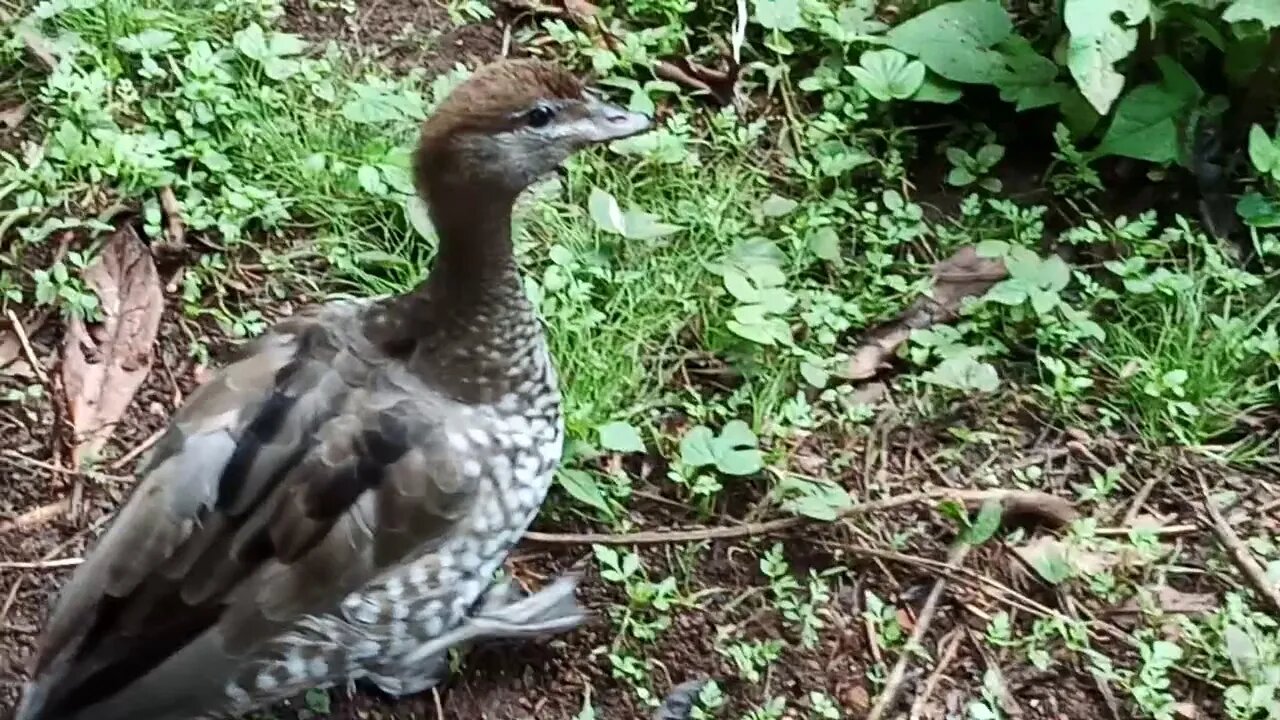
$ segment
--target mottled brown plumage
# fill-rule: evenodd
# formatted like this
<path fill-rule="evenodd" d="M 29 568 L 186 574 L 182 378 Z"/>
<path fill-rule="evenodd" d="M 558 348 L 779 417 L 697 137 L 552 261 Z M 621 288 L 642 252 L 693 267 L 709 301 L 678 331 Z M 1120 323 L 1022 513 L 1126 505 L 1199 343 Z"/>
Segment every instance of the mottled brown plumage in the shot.
<path fill-rule="evenodd" d="M 488 65 L 457 89 L 423 127 L 415 174 L 440 236 L 440 253 L 426 283 L 409 294 L 384 300 L 334 303 L 311 309 L 273 327 L 187 400 L 139 473 L 139 485 L 101 540 L 66 586 L 50 620 L 18 720 L 174 720 L 239 713 L 305 690 L 365 677 L 392 693 L 422 690 L 441 680 L 447 651 L 488 637 L 517 637 L 569 629 L 581 619 L 567 579 L 526 598 L 504 585 L 490 587 L 494 570 L 537 511 L 559 458 L 563 435 L 558 388 L 537 320 L 523 292 L 511 253 L 510 210 L 518 191 L 580 147 L 644 130 L 649 121 L 584 96 L 575 78 L 552 64 L 524 60 Z"/>

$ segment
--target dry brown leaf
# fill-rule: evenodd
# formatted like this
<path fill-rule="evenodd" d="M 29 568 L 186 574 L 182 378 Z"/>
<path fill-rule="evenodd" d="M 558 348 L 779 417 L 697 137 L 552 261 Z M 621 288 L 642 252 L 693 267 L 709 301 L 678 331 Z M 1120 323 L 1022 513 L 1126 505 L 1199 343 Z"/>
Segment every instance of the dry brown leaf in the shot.
<path fill-rule="evenodd" d="M 907 339 L 913 330 L 923 329 L 955 318 L 965 298 L 980 296 L 1008 275 L 1002 259 L 981 257 L 974 246 L 960 247 L 951 257 L 936 264 L 933 270 L 934 284 L 930 295 L 922 296 L 895 319 L 869 332 L 852 355 L 841 375 L 844 379 L 858 380 L 872 377 L 888 364 L 888 360 Z"/>
<path fill-rule="evenodd" d="M 710 68 L 686 57 L 681 59 L 659 60 L 654 67 L 654 72 L 659 78 L 674 82 L 684 87 L 706 93 L 720 106 L 726 106 L 734 103 L 737 98 L 737 85 L 743 67 L 738 63 L 731 61 L 725 70 Z"/>
<path fill-rule="evenodd" d="M 0 110 L 0 124 L 9 130 L 13 130 L 20 126 L 29 114 L 30 106 L 28 103 L 22 103 L 13 107 L 4 110 Z"/>
<path fill-rule="evenodd" d="M 1165 586 L 1161 586 L 1151 591 L 1152 600 L 1157 608 L 1168 614 L 1198 615 L 1215 611 L 1218 606 L 1216 595 L 1208 593 L 1192 593 L 1184 592 Z M 1143 605 L 1135 596 L 1111 610 L 1111 614 L 1135 615 L 1142 613 Z"/>
<path fill-rule="evenodd" d="M 565 18 L 586 29 L 599 12 L 599 8 L 587 0 L 500 0 L 504 4 L 514 10 Z"/>
<path fill-rule="evenodd" d="M 101 451 L 150 369 L 154 345 L 163 308 L 161 283 L 150 252 L 131 227 L 127 225 L 114 234 L 95 263 L 84 272 L 85 284 L 96 292 L 101 304 L 102 322 L 91 327 L 75 317 L 68 323 L 62 368 L 62 378 L 76 440 L 73 462 L 77 464 Z"/>

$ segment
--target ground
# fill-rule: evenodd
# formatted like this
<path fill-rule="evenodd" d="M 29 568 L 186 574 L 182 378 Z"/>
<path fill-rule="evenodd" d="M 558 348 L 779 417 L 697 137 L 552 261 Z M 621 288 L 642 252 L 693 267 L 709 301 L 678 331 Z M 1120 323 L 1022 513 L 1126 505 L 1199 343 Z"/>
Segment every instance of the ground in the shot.
<path fill-rule="evenodd" d="M 991 98 L 894 114 L 851 94 L 839 102 L 774 95 L 760 70 L 744 72 L 745 118 L 728 115 L 682 85 L 635 88 L 667 124 L 657 143 L 575 162 L 520 213 L 521 247 L 564 379 L 572 443 L 560 484 L 505 570 L 528 587 L 581 569 L 580 599 L 593 616 L 583 629 L 547 641 L 475 649 L 437 692 L 397 701 L 342 687 L 271 709 L 273 718 L 643 719 L 678 684 L 706 679 L 694 718 L 1218 718 L 1280 717 L 1268 675 L 1280 662 L 1275 620 L 1280 447 L 1277 245 L 1262 231 L 1220 238 L 1197 230 L 1212 212 L 1128 162 L 1098 164 L 1107 193 L 1089 189 L 1085 167 L 1052 155 L 1054 118 L 1014 116 Z M 217 172 L 162 179 L 121 160 L 56 157 L 61 177 L 20 176 L 48 200 L 40 215 L 112 219 L 102 236 L 83 227 L 4 237 L 0 282 L 12 326 L 0 338 L 0 474 L 0 716 L 13 708 L 55 594 L 132 486 L 138 462 L 185 398 L 246 334 L 332 292 L 370 294 L 402 290 L 420 278 L 429 249 L 397 189 L 396 154 L 450 72 L 507 54 L 548 54 L 625 79 L 654 58 L 612 48 L 622 64 L 602 67 L 579 1 L 541 8 L 515 3 L 289 0 L 279 18 L 202 2 L 190 14 L 164 0 L 109 0 L 114 14 L 80 9 L 55 18 L 43 31 L 72 30 L 125 59 L 101 64 L 114 73 L 138 54 L 115 40 L 150 28 L 236 47 L 250 71 L 210 83 L 238 95 L 215 109 L 229 119 L 169 154 Z M 163 296 L 150 365 L 102 449 L 80 464 L 65 357 L 84 283 L 37 274 L 102 247 L 127 226 L 150 243 Z M 0 55 L 0 112 L 29 102 L 31 115 L 0 126 L 0 150 L 15 158 L 62 120 L 124 132 L 153 121 L 125 86 L 94 100 L 94 82 L 39 95 L 46 73 L 28 40 Z M 959 162 L 942 147 L 1003 147 L 990 187 L 952 181 Z M 654 27 L 644 51 L 670 54 L 674 4 L 636 1 L 622 17 Z M 252 20 L 305 38 L 316 65 L 298 64 L 293 52 L 257 50 L 243 30 Z M 188 237 L 177 249 L 157 187 L 177 189 Z M 779 273 L 722 267 L 774 252 L 790 258 Z M 189 111 L 216 94 L 159 94 L 165 112 Z M 869 150 L 875 158 L 843 175 L 814 169 Z M 0 232 L 18 221 L 0 181 Z M 962 298 L 990 292 L 1005 298 L 961 311 Z M 1225 698 L 1244 689 L 1262 698 L 1253 710 Z M 814 69 L 799 52 L 792 66 L 798 82 Z M 857 138 L 834 140 L 821 129 L 834 122 Z M 154 35 L 145 53 L 177 52 Z M 733 19 L 711 13 L 709 37 Z M 998 262 L 972 247 L 993 242 Z M 128 122 L 97 116 L 96 102 Z M 190 129 L 165 115 L 161 129 Z"/>

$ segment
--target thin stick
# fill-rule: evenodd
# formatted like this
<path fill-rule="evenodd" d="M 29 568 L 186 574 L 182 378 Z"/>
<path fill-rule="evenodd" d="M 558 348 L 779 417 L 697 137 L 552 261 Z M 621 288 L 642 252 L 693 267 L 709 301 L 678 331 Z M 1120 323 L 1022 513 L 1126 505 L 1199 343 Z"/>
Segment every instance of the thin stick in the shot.
<path fill-rule="evenodd" d="M 879 720 L 897 700 L 912 654 L 911 647 L 921 647 L 934 617 L 940 600 L 945 591 L 947 584 L 947 577 L 940 577 L 935 583 L 923 606 L 911 635 L 893 668 L 876 703 L 866 717 L 866 720 Z M 948 568 L 957 568 L 964 560 L 972 546 L 964 542 L 954 544 L 948 554 L 947 564 Z"/>
<path fill-rule="evenodd" d="M 525 532 L 524 539 L 545 544 L 590 545 L 641 545 L 668 544 L 744 538 L 773 534 L 820 521 L 802 515 L 728 527 L 722 526 L 673 531 L 649 531 L 621 534 Z M 841 511 L 835 519 L 843 519 L 859 515 L 945 499 L 956 499 L 968 505 L 979 505 L 987 501 L 996 500 L 1023 512 L 1036 514 L 1055 525 L 1067 524 L 1075 515 L 1069 502 L 1047 493 L 1017 490 L 971 490 L 937 489 L 853 505 Z"/>
<path fill-rule="evenodd" d="M 909 720 L 919 720 L 925 710 L 925 706 L 932 696 L 943 674 L 954 659 L 964 635 L 960 628 L 955 628 L 944 638 L 941 644 L 943 650 L 937 662 L 933 671 L 927 679 L 923 689 L 917 696 L 909 712 Z"/>
<path fill-rule="evenodd" d="M 44 523 L 65 512 L 70 505 L 66 498 L 37 507 L 27 511 L 16 517 L 9 520 L 0 521 L 0 535 L 13 530 Z"/>
<path fill-rule="evenodd" d="M 1125 526 L 1132 525 L 1153 490 L 1163 477 L 1160 473 L 1155 473 L 1140 489 L 1138 493 L 1134 496 L 1129 508 L 1125 514 L 1120 524 Z"/>
<path fill-rule="evenodd" d="M 1199 479 L 1206 509 L 1210 522 L 1210 527 L 1220 543 L 1227 551 L 1233 562 L 1244 575 L 1254 589 L 1270 606 L 1274 615 L 1280 615 L 1280 592 L 1269 582 L 1263 569 L 1258 564 L 1248 549 L 1232 529 L 1222 514 L 1215 505 L 1203 477 Z"/>
<path fill-rule="evenodd" d="M 86 470 L 75 470 L 58 465 L 30 458 L 16 451 L 0 451 L 0 458 L 9 461 L 10 463 L 74 477 L 85 477 L 96 480 L 105 481 L 132 481 L 132 476 L 114 475 Z"/>
<path fill-rule="evenodd" d="M 27 359 L 33 370 L 42 384 L 48 384 L 48 377 L 41 362 L 37 358 L 22 323 L 11 308 L 6 310 L 6 315 L 12 326 L 14 332 L 17 337 Z"/>
<path fill-rule="evenodd" d="M 30 561 L 0 561 L 0 570 L 11 570 L 15 569 L 24 570 L 38 570 L 74 567 L 84 563 L 84 559 L 79 557 L 50 560 Z"/>
<path fill-rule="evenodd" d="M 108 469 L 117 470 L 124 466 L 155 445 L 168 429 L 166 427 L 158 430 L 122 456 L 118 458 L 108 465 Z"/>

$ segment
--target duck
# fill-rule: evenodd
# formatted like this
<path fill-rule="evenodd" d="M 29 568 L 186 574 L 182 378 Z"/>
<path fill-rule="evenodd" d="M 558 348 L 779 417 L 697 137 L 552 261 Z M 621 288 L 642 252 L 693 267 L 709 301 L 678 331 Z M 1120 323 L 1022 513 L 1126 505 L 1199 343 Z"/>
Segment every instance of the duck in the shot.
<path fill-rule="evenodd" d="M 512 211 L 519 194 L 582 149 L 648 131 L 653 120 L 607 102 L 559 63 L 538 59 L 503 59 L 481 66 L 447 96 L 422 125 L 412 162 L 415 187 L 437 231 L 437 252 L 423 283 L 399 296 L 319 303 L 280 321 L 244 347 L 182 404 L 140 469 L 133 492 L 61 591 L 42 635 L 16 720 L 177 720 L 238 716 L 312 690 L 366 682 L 396 697 L 423 692 L 448 677 L 450 652 L 481 641 L 532 638 L 570 631 L 586 617 L 575 599 L 576 576 L 569 572 L 533 593 L 497 578 L 504 559 L 539 511 L 561 457 L 564 435 L 560 388 L 540 321 L 523 287 L 512 245 Z"/>

